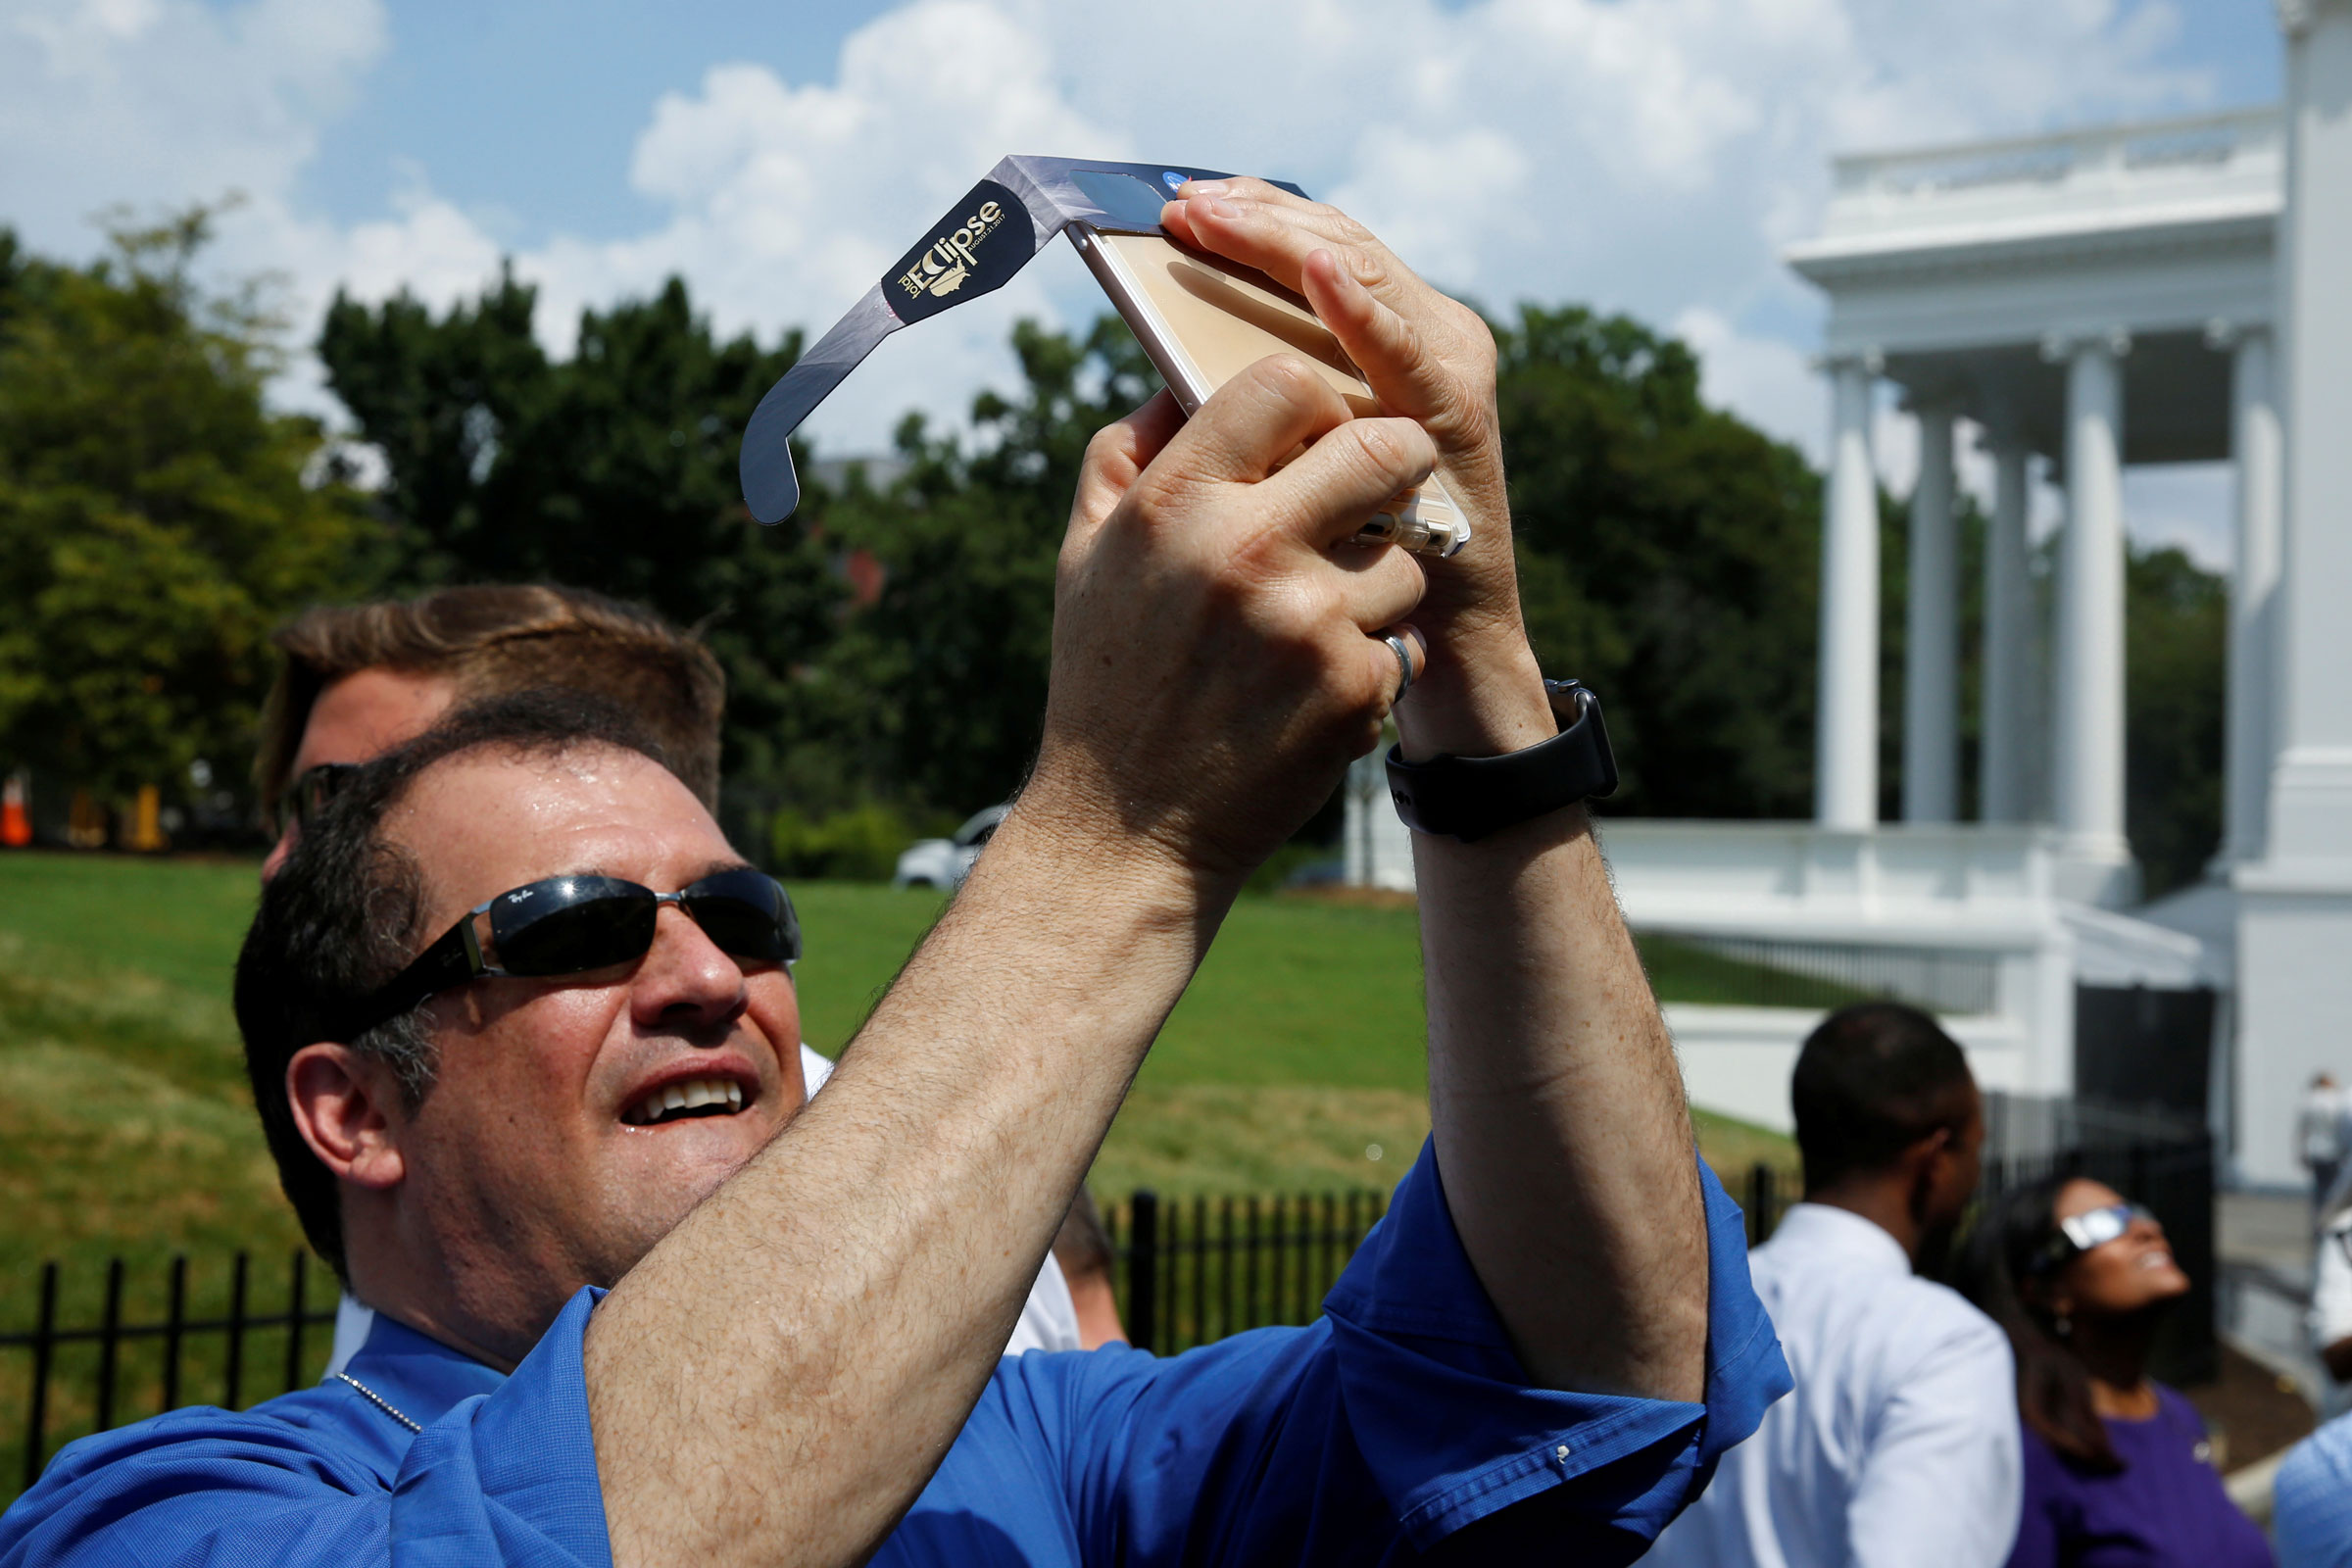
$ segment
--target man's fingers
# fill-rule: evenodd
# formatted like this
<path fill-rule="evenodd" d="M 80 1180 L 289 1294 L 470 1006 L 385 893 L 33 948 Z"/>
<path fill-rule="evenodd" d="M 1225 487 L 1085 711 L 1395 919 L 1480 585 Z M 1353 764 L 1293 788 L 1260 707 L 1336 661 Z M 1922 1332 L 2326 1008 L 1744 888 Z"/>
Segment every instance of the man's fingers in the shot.
<path fill-rule="evenodd" d="M 1155 463 L 1159 469 L 1178 469 L 1197 480 L 1252 483 L 1264 478 L 1294 450 L 1349 421 L 1351 413 L 1337 392 L 1297 356 L 1276 355 L 1246 368 L 1216 391 L 1166 446 L 1166 461 Z"/>
<path fill-rule="evenodd" d="M 1443 361 L 1429 351 L 1422 334 L 1411 322 L 1373 295 L 1346 270 L 1339 257 L 1328 248 L 1315 250 L 1306 260 L 1302 292 L 1388 409 L 1426 423 L 1442 423 L 1465 403 Z"/>
<path fill-rule="evenodd" d="M 1124 417 L 1099 430 L 1089 441 L 1075 492 L 1072 514 L 1074 531 L 1090 531 L 1105 518 L 1146 468 L 1185 424 L 1184 415 L 1170 392 L 1163 390 Z"/>
<path fill-rule="evenodd" d="M 1339 597 L 1344 613 L 1361 630 L 1377 635 L 1377 629 L 1402 621 L 1420 605 L 1427 584 L 1421 564 L 1410 553 L 1385 546 L 1359 548 L 1343 547 L 1331 553 L 1330 562 L 1340 570 Z"/>
<path fill-rule="evenodd" d="M 1390 417 L 1354 418 L 1329 431 L 1304 454 L 1259 487 L 1273 499 L 1300 537 L 1320 550 L 1348 538 L 1399 494 L 1424 482 L 1435 469 L 1436 448 L 1427 432 L 1410 419 Z"/>
<path fill-rule="evenodd" d="M 1306 259 L 1316 249 L 1333 248 L 1342 253 L 1346 265 L 1366 286 L 1398 304 L 1428 287 L 1365 230 L 1336 210 L 1313 208 L 1311 204 L 1279 207 L 1264 201 L 1202 197 L 1168 205 L 1162 214 L 1163 226 L 1180 239 L 1231 261 L 1261 270 L 1288 287 L 1298 289 Z"/>
<path fill-rule="evenodd" d="M 1390 708 L 1404 700 L 1412 685 L 1420 679 L 1428 664 L 1429 653 L 1426 641 L 1418 629 L 1408 624 L 1391 624 L 1373 633 L 1368 649 L 1375 683 L 1385 683 Z"/>

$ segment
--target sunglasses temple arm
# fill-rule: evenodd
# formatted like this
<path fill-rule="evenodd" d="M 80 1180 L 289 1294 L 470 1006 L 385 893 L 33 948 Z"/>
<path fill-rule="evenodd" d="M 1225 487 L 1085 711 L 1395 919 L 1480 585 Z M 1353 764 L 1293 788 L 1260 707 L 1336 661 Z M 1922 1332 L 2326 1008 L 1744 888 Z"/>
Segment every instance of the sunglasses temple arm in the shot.
<path fill-rule="evenodd" d="M 877 345 L 904 324 L 888 308 L 882 286 L 878 282 L 765 394 L 747 424 L 739 461 L 739 477 L 748 508 L 761 524 L 774 525 L 789 517 L 799 505 L 801 490 L 790 448 L 790 438 L 802 423 Z"/>

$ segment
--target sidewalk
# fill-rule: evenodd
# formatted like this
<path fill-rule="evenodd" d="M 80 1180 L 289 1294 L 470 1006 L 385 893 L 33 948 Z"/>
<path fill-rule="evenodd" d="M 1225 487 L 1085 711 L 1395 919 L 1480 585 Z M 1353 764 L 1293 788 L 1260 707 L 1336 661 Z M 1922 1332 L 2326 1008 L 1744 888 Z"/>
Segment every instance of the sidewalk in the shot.
<path fill-rule="evenodd" d="M 2224 1192 L 2218 1195 L 2216 1249 L 2220 1266 L 2218 1309 L 2220 1331 L 2242 1350 L 2293 1381 L 2316 1409 L 2324 1407 L 2330 1384 L 2307 1341 L 2303 1317 L 2309 1298 L 2312 1237 L 2309 1200 L 2300 1194 Z"/>

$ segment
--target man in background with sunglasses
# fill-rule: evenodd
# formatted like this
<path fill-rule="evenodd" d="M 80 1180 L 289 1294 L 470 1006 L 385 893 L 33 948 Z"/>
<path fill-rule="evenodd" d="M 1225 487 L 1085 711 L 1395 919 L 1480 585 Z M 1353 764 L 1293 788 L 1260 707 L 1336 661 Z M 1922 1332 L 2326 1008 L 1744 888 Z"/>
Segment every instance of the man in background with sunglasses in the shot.
<path fill-rule="evenodd" d="M 546 687 L 597 696 L 629 711 L 659 745 L 669 767 L 708 809 L 717 812 L 725 678 L 710 649 L 645 608 L 584 590 L 542 584 L 450 586 L 411 600 L 312 608 L 271 637 L 285 659 L 266 702 L 255 774 L 258 791 L 279 836 L 262 870 L 266 880 L 285 861 L 308 820 L 364 762 L 421 732 L 454 706 Z M 1084 1348 L 1103 1341 L 1087 1336 L 1058 1255 L 1049 1255 L 1007 1344 L 1005 1353 Z M 373 1323 L 370 1307 L 346 1288 L 339 1301 L 328 1376 L 340 1370 L 365 1342 Z M 831 1062 L 803 1046 L 801 1066 L 810 1094 L 830 1076 Z M 1065 1249 L 1091 1258 L 1086 1219 L 1074 1208 Z M 1108 1298 L 1107 1274 L 1086 1280 L 1089 1299 Z M 1115 1310 L 1100 1326 L 1118 1337 Z"/>
<path fill-rule="evenodd" d="M 266 891 L 238 987 L 259 1094 L 333 1183 L 353 1271 L 395 1320 L 338 1381 L 242 1414 L 188 1411 L 74 1446 L 0 1525 L 0 1564 L 200 1560 L 765 1564 L 1631 1561 L 1788 1383 L 1770 1327 L 1747 1285 L 1740 1219 L 1696 1158 L 1672 1051 L 1580 804 L 1514 795 L 1476 835 L 1419 840 L 1433 1138 L 1312 1327 L 1256 1331 L 1163 1361 L 1133 1350 L 1001 1359 L 996 1352 L 1121 1098 L 1250 873 L 1324 802 L 1396 704 L 1408 761 L 1516 754 L 1560 732 L 1519 618 L 1495 421 L 1492 337 L 1341 216 L 1245 180 L 1186 192 L 1189 236 L 1303 291 L 1396 416 L 1358 418 L 1303 362 L 1276 357 L 1233 377 L 1187 422 L 1165 394 L 1091 443 L 1059 564 L 1049 704 L 1033 775 L 963 888 L 852 1044 L 828 1091 L 800 1109 L 787 906 L 762 897 L 703 808 L 620 720 L 513 711 L 462 716 L 356 777 Z M 1406 555 L 1344 545 L 1379 507 L 1440 467 L 1478 533 L 1431 585 Z M 404 1018 L 431 1059 L 402 1067 Z"/>

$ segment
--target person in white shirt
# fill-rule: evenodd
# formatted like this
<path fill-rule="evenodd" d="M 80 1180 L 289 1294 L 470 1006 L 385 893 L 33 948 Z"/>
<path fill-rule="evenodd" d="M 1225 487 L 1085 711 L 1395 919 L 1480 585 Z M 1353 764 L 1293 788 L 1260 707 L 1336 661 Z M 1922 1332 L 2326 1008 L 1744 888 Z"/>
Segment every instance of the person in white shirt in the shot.
<path fill-rule="evenodd" d="M 1950 1289 L 1914 1275 L 1915 1263 L 1947 1248 L 1977 1183 L 1984 1127 L 1981 1099 L 1962 1052 L 1928 1015 L 1900 1004 L 1876 1002 L 1833 1012 L 1805 1042 L 1790 1085 L 1806 1193 L 1749 1260 L 1755 1287 L 1775 1324 L 1795 1382 L 1794 1393 L 1769 1409 L 1758 1432 L 1727 1453 L 1710 1487 L 1661 1537 L 1644 1562 L 1674 1568 L 1995 1568 L 2007 1560 L 2019 1527 L 2023 1481 L 2012 1352 L 2000 1328 Z"/>
<path fill-rule="evenodd" d="M 2329 1071 L 2318 1072 L 2300 1099 L 2297 1117 L 2297 1152 L 2312 1180 L 2315 1216 L 2328 1204 L 2343 1166 L 2348 1133 L 2352 1133 L 2352 1103 Z"/>

